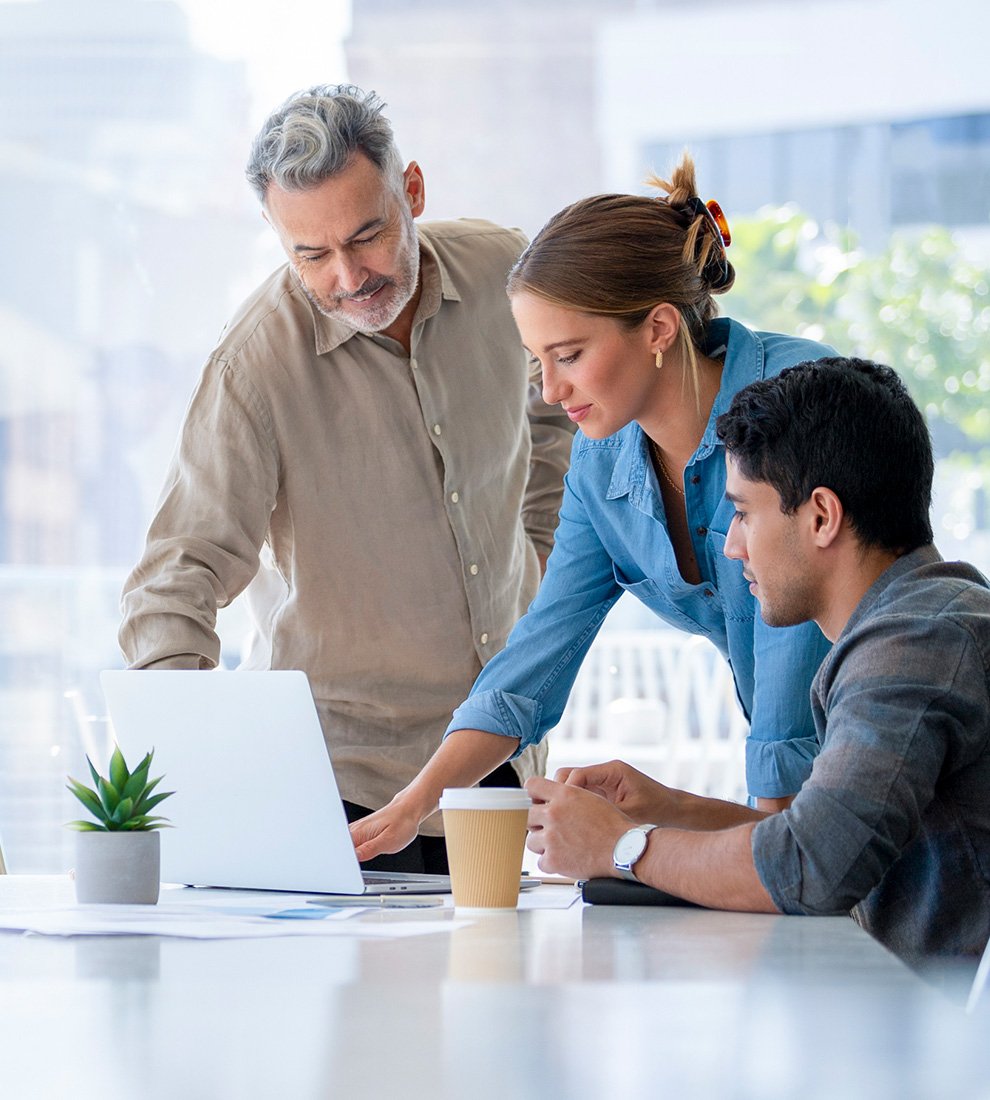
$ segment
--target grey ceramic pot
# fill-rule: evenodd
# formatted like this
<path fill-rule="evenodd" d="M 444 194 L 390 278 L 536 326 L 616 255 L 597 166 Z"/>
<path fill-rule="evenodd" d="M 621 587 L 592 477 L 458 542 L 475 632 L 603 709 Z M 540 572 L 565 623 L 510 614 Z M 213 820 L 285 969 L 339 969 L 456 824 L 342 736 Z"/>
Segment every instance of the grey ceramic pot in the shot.
<path fill-rule="evenodd" d="M 77 901 L 83 903 L 157 904 L 159 895 L 160 873 L 160 831 L 78 832 L 76 840 L 75 882 Z"/>

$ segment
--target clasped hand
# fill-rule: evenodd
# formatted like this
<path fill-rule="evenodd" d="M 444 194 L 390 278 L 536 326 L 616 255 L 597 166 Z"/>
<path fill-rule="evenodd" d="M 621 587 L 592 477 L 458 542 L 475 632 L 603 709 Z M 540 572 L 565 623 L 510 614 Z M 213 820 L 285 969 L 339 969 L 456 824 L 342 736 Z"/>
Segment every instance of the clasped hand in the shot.
<path fill-rule="evenodd" d="M 558 769 L 553 781 L 541 778 L 530 779 L 525 785 L 534 802 L 529 817 L 528 848 L 540 856 L 538 865 L 544 872 L 584 879 L 614 874 L 612 851 L 618 838 L 635 824 L 647 822 L 661 824 L 668 817 L 672 791 L 620 761 L 583 768 Z"/>

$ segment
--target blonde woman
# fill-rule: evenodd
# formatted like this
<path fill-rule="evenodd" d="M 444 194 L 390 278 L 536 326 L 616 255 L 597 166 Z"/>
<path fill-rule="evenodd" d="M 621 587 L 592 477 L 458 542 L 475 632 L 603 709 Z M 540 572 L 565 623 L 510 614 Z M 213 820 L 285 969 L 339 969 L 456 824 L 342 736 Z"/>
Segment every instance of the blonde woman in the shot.
<path fill-rule="evenodd" d="M 455 711 L 444 741 L 418 777 L 385 807 L 351 827 L 359 860 L 400 849 L 412 840 L 421 821 L 435 810 L 443 787 L 472 785 L 527 745 L 538 742 L 559 720 L 578 669 L 606 614 L 625 590 L 638 598 L 667 624 L 710 638 L 731 665 L 740 702 L 750 721 L 746 768 L 749 793 L 763 809 L 780 809 L 801 788 L 817 750 L 809 704 L 809 684 L 829 645 L 813 623 L 777 630 L 766 626 L 740 564 L 722 554 L 734 507 L 725 500 L 725 453 L 713 426 L 739 388 L 797 363 L 831 355 L 832 349 L 804 339 L 758 332 L 718 315 L 714 297 L 732 287 L 735 275 L 725 251 L 730 237 L 719 207 L 698 197 L 693 163 L 687 155 L 668 181 L 654 180 L 661 196 L 603 195 L 576 202 L 553 217 L 520 257 L 507 282 L 512 311 L 523 343 L 542 368 L 544 399 L 561 406 L 578 427 L 553 550 L 539 594 L 501 652 L 486 665 L 467 700 Z"/>

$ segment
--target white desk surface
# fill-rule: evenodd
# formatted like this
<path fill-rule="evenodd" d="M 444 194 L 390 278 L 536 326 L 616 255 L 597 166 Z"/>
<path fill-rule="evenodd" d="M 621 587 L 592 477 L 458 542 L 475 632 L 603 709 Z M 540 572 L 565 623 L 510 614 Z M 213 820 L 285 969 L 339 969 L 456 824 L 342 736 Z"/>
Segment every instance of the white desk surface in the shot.
<path fill-rule="evenodd" d="M 990 1098 L 990 1012 L 969 1016 L 910 972 L 846 918 L 793 918 L 668 908 L 570 907 L 477 918 L 469 927 L 406 939 L 298 938 L 209 941 L 134 936 L 58 938 L 0 932 L 0 1095 L 6 1100 L 166 1100 L 219 1100 L 428 1097 L 438 1100 L 677 1097 L 821 1100 Z M 73 900 L 68 880 L 52 877 L 0 876 L 0 908 L 64 904 Z M 354 921 L 437 920 L 437 911 L 396 910 L 353 917 Z"/>

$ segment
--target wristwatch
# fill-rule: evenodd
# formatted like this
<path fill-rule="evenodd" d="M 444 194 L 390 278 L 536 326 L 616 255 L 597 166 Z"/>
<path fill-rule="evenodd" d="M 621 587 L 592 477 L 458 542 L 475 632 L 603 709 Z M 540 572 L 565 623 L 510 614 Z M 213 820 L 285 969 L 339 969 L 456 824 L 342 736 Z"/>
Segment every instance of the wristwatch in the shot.
<path fill-rule="evenodd" d="M 651 824 L 642 824 L 634 827 L 622 835 L 615 844 L 613 851 L 613 864 L 615 868 L 624 879 L 634 882 L 639 881 L 632 869 L 634 864 L 641 858 L 646 849 L 648 841 L 648 834 L 658 826 Z"/>

